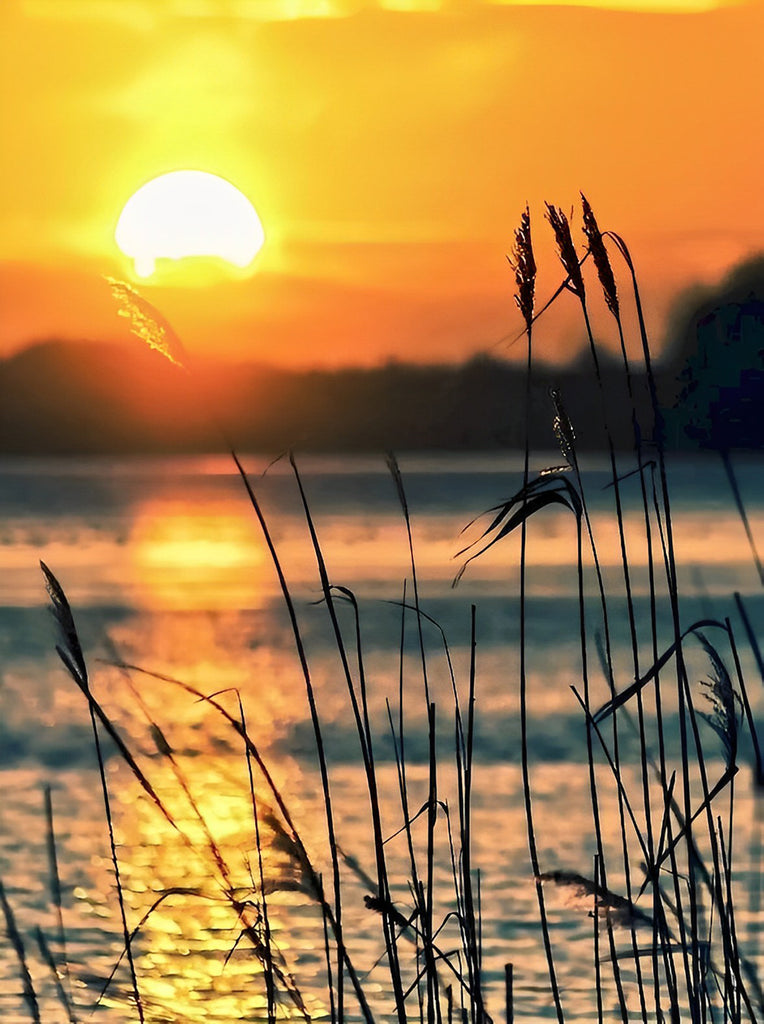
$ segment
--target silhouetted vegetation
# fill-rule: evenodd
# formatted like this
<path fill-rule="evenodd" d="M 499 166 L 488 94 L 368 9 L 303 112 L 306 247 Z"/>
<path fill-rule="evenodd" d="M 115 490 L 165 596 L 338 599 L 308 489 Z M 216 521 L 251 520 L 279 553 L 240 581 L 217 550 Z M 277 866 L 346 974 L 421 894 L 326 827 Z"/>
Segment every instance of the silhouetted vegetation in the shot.
<path fill-rule="evenodd" d="M 209 362 L 195 368 L 193 381 L 160 355 L 138 346 L 128 349 L 91 343 L 49 342 L 31 347 L 0 363 L 0 434 L 4 454 L 72 454 L 188 452 L 220 450 L 222 441 L 209 420 L 219 423 L 237 449 L 259 451 L 318 451 L 455 450 L 521 448 L 524 442 L 525 373 L 522 366 L 481 354 L 460 365 L 389 364 L 373 368 L 290 371 L 262 365 L 231 366 Z M 604 436 L 593 412 L 598 406 L 597 387 L 582 360 L 566 368 L 539 367 L 532 386 L 529 428 L 534 447 L 554 449 L 550 388 L 561 390 L 576 426 L 579 447 L 590 450 L 604 447 Z M 625 398 L 623 378 L 615 359 L 600 359 L 615 447 L 630 447 L 632 440 L 629 418 L 618 415 Z M 650 416 L 646 388 L 638 386 L 641 413 Z"/>
<path fill-rule="evenodd" d="M 586 991 L 599 1020 L 756 1023 L 762 1019 L 764 995 L 742 923 L 752 910 L 738 905 L 737 775 L 747 757 L 752 765 L 759 798 L 764 762 L 731 616 L 691 619 L 679 584 L 669 483 L 657 383 L 630 253 L 617 235 L 604 240 L 584 199 L 587 242 L 622 347 L 620 368 L 604 357 L 591 332 L 583 274 L 566 216 L 558 207 L 547 207 L 566 275 L 586 326 L 591 381 L 576 367 L 556 381 L 532 360 L 534 270 L 527 210 L 516 238 L 513 264 L 527 327 L 527 369 L 522 372 L 483 358 L 458 368 L 395 367 L 332 374 L 274 375 L 269 394 L 237 375 L 241 405 L 226 406 L 208 378 L 211 412 L 227 410 L 229 427 L 254 400 L 275 411 L 282 402 L 304 446 L 331 441 L 391 444 L 410 436 L 421 447 L 440 423 L 440 447 L 518 444 L 525 452 L 523 475 L 513 496 L 488 510 L 485 528 L 465 547 L 462 574 L 486 549 L 519 531 L 518 670 L 506 674 L 515 683 L 529 860 L 549 978 L 548 1004 L 559 1024 L 572 1020 L 571 995 L 558 982 L 569 934 L 549 926 L 546 889 L 561 887 L 578 895 L 592 919 L 591 977 Z M 410 575 L 401 601 L 400 691 L 387 704 L 397 774 L 400 820 L 392 835 L 383 828 L 374 734 L 368 711 L 364 637 L 365 614 L 352 590 L 332 579 L 296 460 L 291 458 L 296 493 L 312 548 L 328 630 L 336 649 L 368 792 L 368 828 L 375 869 L 368 874 L 337 842 L 326 741 L 298 611 L 254 481 L 230 451 L 278 579 L 305 687 L 325 815 L 324 874 L 318 871 L 248 727 L 242 699 L 210 682 L 210 693 L 115 659 L 128 678 L 143 674 L 205 702 L 240 743 L 248 767 L 253 829 L 249 852 L 260 867 L 242 890 L 196 805 L 213 877 L 239 925 L 236 945 L 248 943 L 265 992 L 261 1018 L 275 1024 L 281 999 L 294 1017 L 312 1018 L 270 929 L 270 900 L 279 887 L 299 892 L 321 917 L 324 937 L 321 1014 L 334 1024 L 355 1020 L 491 1023 L 497 979 L 485 972 L 478 848 L 473 836 L 472 795 L 477 662 L 476 606 L 471 608 L 470 657 L 465 679 L 458 679 L 444 632 L 440 634 L 453 697 L 444 715 L 452 744 L 444 756 L 436 741 L 436 705 L 430 690 L 424 630 L 437 625 L 420 598 L 404 477 L 392 455 L 388 463 L 409 539 Z M 546 508 L 564 507 L 572 529 L 568 571 L 576 583 L 579 656 L 568 666 L 580 712 L 588 775 L 593 861 L 550 870 L 539 860 L 533 801 L 541 784 L 526 730 L 533 652 L 526 633 L 527 536 L 542 528 Z M 51 570 L 42 566 L 59 631 L 58 654 L 87 703 L 95 738 L 108 735 L 148 797 L 170 824 L 180 830 L 89 684 L 88 668 L 66 594 Z M 427 756 L 423 803 L 413 803 L 404 701 L 403 637 L 405 625 L 417 638 L 421 656 L 415 669 L 420 700 L 427 711 Z M 600 446 L 609 454 L 612 510 L 605 526 L 617 532 L 620 557 L 614 573 L 603 572 L 580 448 Z M 377 925 L 385 983 L 369 983 L 353 962 L 347 918 L 349 883 L 362 881 L 365 906 Z M 639 373 L 630 364 L 608 245 L 613 247 L 636 308 L 641 357 Z M 10 903 L 0 888 L 8 938 L 17 953 L 19 979 L 31 1021 L 41 1021 L 32 977 Z M 146 716 L 159 763 L 167 760 L 182 791 L 189 790 L 160 723 Z M 637 544 L 646 550 L 648 616 L 639 614 L 632 585 Z M 563 463 L 530 476 L 530 448 L 556 439 Z M 167 894 L 161 894 L 132 931 L 121 910 L 124 949 L 106 986 Z M 405 880 L 392 875 L 387 842 L 394 836 L 404 836 L 410 863 Z M 764 665 L 743 599 L 735 594 L 734 605 L 759 673 Z M 102 758 L 98 753 L 119 905 L 123 896 Z M 640 486 L 639 515 L 630 523 L 620 497 L 627 477 Z M 144 1020 L 139 971 L 132 971 L 122 1002 Z M 614 626 L 628 632 L 630 654 L 625 670 L 614 659 Z M 503 1014 L 514 1020 L 513 964 L 506 963 Z M 289 873 L 268 872 L 267 841 L 289 860 Z M 204 423 L 190 377 L 171 400 L 187 402 Z M 622 759 L 624 737 L 635 739 L 639 757 L 630 771 Z M 601 704 L 590 687 L 598 664 L 609 698 Z M 455 779 L 457 796 L 451 807 L 441 797 L 444 775 Z M 97 410 L 71 408 L 72 421 L 81 428 Z M 65 955 L 47 958 L 56 977 L 65 977 Z M 377 1018 L 371 1005 L 372 989 L 385 1008 Z M 678 739 L 667 726 L 667 710 L 676 715 Z M 58 998 L 74 1020 L 64 989 Z M 550 425 L 539 443 L 542 414 Z"/>
<path fill-rule="evenodd" d="M 700 447 L 726 451 L 737 448 L 760 448 L 764 446 L 764 418 L 761 413 L 764 402 L 764 256 L 758 256 L 735 269 L 718 287 L 689 293 L 676 315 L 673 333 L 676 340 L 672 360 L 677 369 L 677 393 L 673 408 L 666 416 L 671 442 L 679 447 Z"/>

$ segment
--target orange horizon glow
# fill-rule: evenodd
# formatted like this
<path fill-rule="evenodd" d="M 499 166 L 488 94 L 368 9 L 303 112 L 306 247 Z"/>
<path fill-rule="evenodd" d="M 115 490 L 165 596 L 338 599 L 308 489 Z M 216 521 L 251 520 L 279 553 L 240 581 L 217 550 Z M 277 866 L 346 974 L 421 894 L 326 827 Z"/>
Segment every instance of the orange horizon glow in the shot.
<path fill-rule="evenodd" d="M 625 236 L 635 255 L 657 343 L 661 341 L 672 305 L 684 288 L 716 282 L 735 265 L 764 247 L 764 204 L 759 183 L 764 143 L 756 130 L 764 91 L 757 68 L 764 18 L 761 4 L 707 0 L 612 0 L 557 3 L 305 0 L 214 3 L 204 0 L 8 0 L 0 14 L 3 53 L 0 80 L 5 154 L 0 195 L 0 356 L 50 337 L 126 342 L 127 330 L 115 315 L 104 276 L 133 281 L 167 318 L 192 353 L 292 365 L 370 364 L 391 359 L 452 361 L 483 351 L 512 355 L 506 344 L 519 330 L 505 258 L 522 208 L 529 202 L 541 273 L 539 295 L 549 296 L 559 282 L 558 264 L 542 214 L 545 199 L 570 209 L 584 190 L 602 225 Z M 113 238 L 120 213 L 142 183 L 188 167 L 229 181 L 255 206 L 268 235 L 251 273 L 238 274 L 213 252 L 171 262 L 141 283 Z M 573 310 L 566 306 L 538 340 L 540 358 L 569 359 L 581 341 Z"/>

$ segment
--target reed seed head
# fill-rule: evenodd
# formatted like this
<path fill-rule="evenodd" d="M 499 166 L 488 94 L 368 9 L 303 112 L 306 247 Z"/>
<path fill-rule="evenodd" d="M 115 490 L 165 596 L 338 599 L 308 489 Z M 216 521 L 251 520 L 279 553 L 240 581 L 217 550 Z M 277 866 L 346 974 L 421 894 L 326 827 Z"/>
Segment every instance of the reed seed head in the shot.
<path fill-rule="evenodd" d="M 553 429 L 561 452 L 570 467 L 574 467 L 576 463 L 575 442 L 575 433 L 571 422 L 564 407 L 560 391 L 552 387 L 549 392 L 555 411 L 553 422 Z"/>
<path fill-rule="evenodd" d="M 583 193 L 581 193 L 583 212 L 584 232 L 587 239 L 589 249 L 595 264 L 608 308 L 617 321 L 620 316 L 620 309 L 615 280 L 608 254 L 594 214 L 588 201 Z"/>
<path fill-rule="evenodd" d="M 72 611 L 65 593 L 59 581 L 45 563 L 40 560 L 40 565 L 45 581 L 46 589 L 51 601 L 51 611 L 60 631 L 63 644 L 56 647 L 57 652 L 71 674 L 86 687 L 88 682 L 88 672 Z"/>
<path fill-rule="evenodd" d="M 701 680 L 700 684 L 703 689 L 703 694 L 712 707 L 709 713 L 700 712 L 701 716 L 718 736 L 723 746 L 727 767 L 733 767 L 736 761 L 738 744 L 738 711 L 741 704 L 741 699 L 735 690 L 728 672 L 717 652 L 703 637 L 703 644 L 712 662 L 708 680 Z"/>
<path fill-rule="evenodd" d="M 273 874 L 266 884 L 266 892 L 289 891 L 299 891 L 320 902 L 322 898 L 319 880 L 298 837 L 286 830 L 273 811 L 267 809 L 262 816 L 263 823 L 271 832 L 270 848 L 283 855 L 287 861 L 279 867 L 278 875 Z"/>
<path fill-rule="evenodd" d="M 572 871 L 562 870 L 539 873 L 536 877 L 538 883 L 550 883 L 568 890 L 575 898 L 582 899 L 592 897 L 597 908 L 609 924 L 629 928 L 653 927 L 653 919 L 639 909 L 632 901 L 615 893 L 603 885 Z"/>
<path fill-rule="evenodd" d="M 516 288 L 515 301 L 526 323 L 526 327 L 529 331 L 533 322 L 534 310 L 535 282 L 537 269 L 532 247 L 529 210 L 527 206 L 521 217 L 520 227 L 515 231 L 515 241 L 509 262 L 515 274 Z"/>
<path fill-rule="evenodd" d="M 572 238 L 569 220 L 565 214 L 559 207 L 546 203 L 546 215 L 554 233 L 560 258 L 568 278 L 567 287 L 583 302 L 585 298 L 585 290 L 583 277 L 575 247 Z"/>
<path fill-rule="evenodd" d="M 118 306 L 118 315 L 128 320 L 132 333 L 147 344 L 151 348 L 159 352 L 172 363 L 182 368 L 187 368 L 187 356 L 181 341 L 169 323 L 156 308 L 127 283 L 111 278 L 107 278 L 112 294 Z"/>

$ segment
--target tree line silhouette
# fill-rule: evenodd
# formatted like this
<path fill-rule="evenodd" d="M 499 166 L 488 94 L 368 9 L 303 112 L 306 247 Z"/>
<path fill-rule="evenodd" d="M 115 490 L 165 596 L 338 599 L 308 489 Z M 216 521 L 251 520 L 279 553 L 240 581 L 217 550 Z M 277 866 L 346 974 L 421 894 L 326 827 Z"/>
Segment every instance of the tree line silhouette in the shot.
<path fill-rule="evenodd" d="M 392 362 L 373 368 L 290 370 L 255 364 L 232 366 L 208 360 L 189 375 L 143 347 L 120 348 L 94 343 L 48 341 L 28 348 L 0 362 L 0 450 L 5 454 L 64 454 L 192 452 L 221 450 L 227 443 L 252 451 L 345 451 L 514 449 L 524 445 L 524 367 L 482 353 L 459 365 L 423 365 Z M 741 265 L 719 287 L 691 293 L 674 316 L 669 343 L 655 368 L 659 395 L 663 406 L 661 429 L 668 448 L 758 449 L 764 444 L 764 256 Z M 582 451 L 604 448 L 602 404 L 604 400 L 615 447 L 630 448 L 634 442 L 630 407 L 620 358 L 601 356 L 602 393 L 594 378 L 588 356 L 564 367 L 538 366 L 533 372 L 530 417 L 531 446 L 537 450 L 555 450 L 551 388 L 560 392 Z M 651 439 L 654 429 L 646 380 L 635 365 L 633 383 L 643 438 Z"/>

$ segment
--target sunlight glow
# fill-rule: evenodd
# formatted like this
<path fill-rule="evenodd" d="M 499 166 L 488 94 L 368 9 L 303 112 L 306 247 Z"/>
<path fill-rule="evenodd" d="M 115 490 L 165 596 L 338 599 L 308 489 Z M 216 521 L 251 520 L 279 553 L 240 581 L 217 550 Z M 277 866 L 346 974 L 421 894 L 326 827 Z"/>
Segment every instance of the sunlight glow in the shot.
<path fill-rule="evenodd" d="M 557 6 L 591 8 L 614 11 L 663 14 L 698 14 L 734 5 L 738 0 L 488 0 L 496 6 Z"/>
<path fill-rule="evenodd" d="M 116 21 L 131 25 L 154 27 L 169 16 L 179 18 L 214 18 L 220 16 L 221 0 L 174 0 L 162 10 L 155 0 L 123 0 L 118 4 L 111 0 L 24 0 L 25 13 L 35 17 L 74 20 L 97 19 L 103 21 Z M 260 22 L 349 17 L 370 6 L 362 0 L 227 0 L 226 11 L 227 17 Z M 483 0 L 485 6 L 572 6 L 648 12 L 695 13 L 737 5 L 753 5 L 758 0 Z M 474 0 L 377 0 L 375 5 L 383 10 L 421 12 L 434 12 L 464 9 L 474 4 Z"/>
<path fill-rule="evenodd" d="M 263 576 L 266 566 L 265 555 L 255 535 L 253 525 L 246 512 L 232 513 L 230 507 L 213 502 L 193 508 L 181 493 L 171 497 L 160 497 L 146 502 L 138 508 L 131 532 L 131 578 L 143 601 L 153 608 L 179 607 L 188 610 L 260 607 L 264 599 Z"/>
<path fill-rule="evenodd" d="M 263 227 L 251 202 L 232 184 L 219 176 L 198 170 L 182 170 L 160 175 L 139 188 L 125 204 L 116 226 L 115 238 L 120 250 L 134 261 L 135 274 L 146 279 L 156 271 L 156 261 L 160 259 L 180 260 L 189 257 L 216 257 L 236 267 L 244 268 L 250 265 L 265 241 Z"/>

